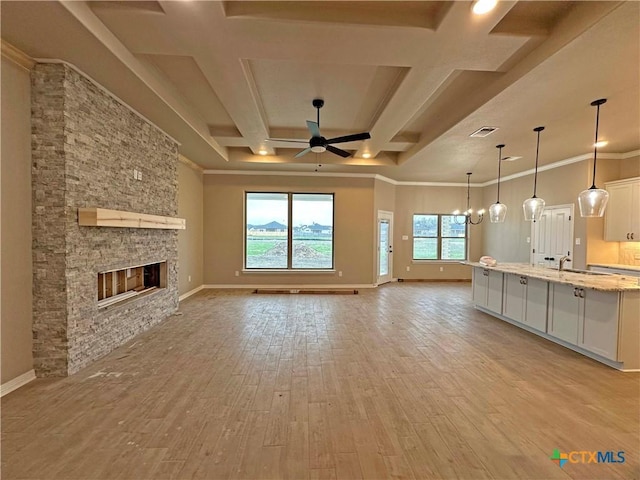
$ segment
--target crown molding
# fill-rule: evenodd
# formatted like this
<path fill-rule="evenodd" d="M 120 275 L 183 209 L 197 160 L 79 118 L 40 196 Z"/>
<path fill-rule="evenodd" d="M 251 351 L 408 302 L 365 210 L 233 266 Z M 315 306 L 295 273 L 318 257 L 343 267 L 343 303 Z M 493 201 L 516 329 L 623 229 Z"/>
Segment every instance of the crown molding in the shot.
<path fill-rule="evenodd" d="M 200 173 L 204 172 L 203 171 L 203 168 L 199 165 L 189 159 L 181 154 L 178 154 L 178 158 L 179 162 Z"/>
<path fill-rule="evenodd" d="M 28 56 L 28 55 L 9 43 L 4 40 L 0 40 L 1 48 L 1 55 L 16 64 L 30 71 L 36 63 L 34 59 Z"/>
<path fill-rule="evenodd" d="M 468 183 L 442 182 L 423 182 L 399 181 L 377 174 L 340 173 L 322 172 L 276 172 L 245 170 L 203 170 L 204 175 L 241 175 L 264 176 L 338 177 L 339 178 L 369 178 L 381 181 L 397 186 L 416 186 L 439 187 L 466 187 Z M 538 172 L 542 172 L 587 160 L 593 159 L 593 153 L 586 153 L 580 155 L 568 158 L 563 160 L 538 167 Z M 618 160 L 640 156 L 640 150 L 635 150 L 625 153 L 599 153 L 598 158 Z M 524 171 L 500 178 L 502 182 L 534 174 L 535 168 Z M 469 187 L 486 187 L 497 183 L 497 179 L 493 179 L 482 183 L 471 183 Z"/>

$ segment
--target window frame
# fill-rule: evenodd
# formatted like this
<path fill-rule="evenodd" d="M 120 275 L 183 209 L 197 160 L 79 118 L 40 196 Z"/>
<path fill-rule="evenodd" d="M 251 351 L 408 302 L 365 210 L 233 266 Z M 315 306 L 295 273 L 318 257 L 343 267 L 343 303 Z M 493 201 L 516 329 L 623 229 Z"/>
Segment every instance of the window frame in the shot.
<path fill-rule="evenodd" d="M 468 223 L 464 223 L 465 231 L 464 237 L 456 237 L 442 236 L 442 217 L 446 216 L 451 217 L 457 217 L 449 213 L 414 213 L 412 216 L 411 230 L 412 234 L 412 262 L 457 262 L 469 260 L 469 227 Z M 465 240 L 465 245 L 464 249 L 465 255 L 463 259 L 442 259 L 442 239 L 460 239 L 462 238 Z M 425 259 L 415 258 L 415 238 L 437 239 L 437 258 L 431 259 Z M 437 216 L 437 228 L 436 226 L 437 236 L 423 236 L 414 234 L 415 216 Z"/>
<path fill-rule="evenodd" d="M 327 272 L 335 272 L 335 192 L 283 191 L 244 191 L 243 245 L 243 271 L 250 272 L 316 272 L 320 273 Z M 247 220 L 248 196 L 252 194 L 264 194 L 287 195 L 287 267 L 247 267 L 247 252 L 248 248 L 247 235 Z M 295 195 L 318 195 L 330 197 L 332 202 L 331 248 L 331 266 L 319 268 L 308 267 L 300 268 L 293 267 L 293 201 Z"/>

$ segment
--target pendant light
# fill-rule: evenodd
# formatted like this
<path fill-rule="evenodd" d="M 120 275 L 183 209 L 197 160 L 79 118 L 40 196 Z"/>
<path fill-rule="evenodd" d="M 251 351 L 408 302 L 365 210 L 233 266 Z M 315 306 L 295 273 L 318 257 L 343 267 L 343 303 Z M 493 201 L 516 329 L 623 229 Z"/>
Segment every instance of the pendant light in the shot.
<path fill-rule="evenodd" d="M 478 219 L 474 222 L 471 216 L 473 211 L 470 207 L 470 177 L 472 174 L 471 172 L 467 172 L 467 209 L 461 213 L 458 209 L 452 213 L 454 216 L 454 221 L 456 224 L 463 225 L 465 224 L 476 225 L 482 222 L 484 214 L 484 209 L 478 210 Z M 460 216 L 464 217 L 463 221 L 457 221 Z"/>
<path fill-rule="evenodd" d="M 503 223 L 505 219 L 507 211 L 506 205 L 500 203 L 500 182 L 501 176 L 502 150 L 505 146 L 504 144 L 500 144 L 495 147 L 499 149 L 498 162 L 498 171 L 497 194 L 497 198 L 496 203 L 492 204 L 489 208 L 489 213 L 491 223 Z"/>
<path fill-rule="evenodd" d="M 578 197 L 578 201 L 581 217 L 602 217 L 604 213 L 609 197 L 609 194 L 606 190 L 597 188 L 595 184 L 598 137 L 599 117 L 599 111 L 602 104 L 606 103 L 607 99 L 599 99 L 591 102 L 591 106 L 596 106 L 596 121 L 593 164 L 593 179 L 592 186 L 588 189 L 581 192 Z"/>
<path fill-rule="evenodd" d="M 537 182 L 537 176 L 539 152 L 540 134 L 545 128 L 544 126 L 540 126 L 533 129 L 534 132 L 537 132 L 537 139 L 536 156 L 534 176 L 534 187 L 533 196 L 523 202 L 523 208 L 525 221 L 533 221 L 535 222 L 539 220 L 542 214 L 545 204 L 544 200 L 536 196 Z"/>

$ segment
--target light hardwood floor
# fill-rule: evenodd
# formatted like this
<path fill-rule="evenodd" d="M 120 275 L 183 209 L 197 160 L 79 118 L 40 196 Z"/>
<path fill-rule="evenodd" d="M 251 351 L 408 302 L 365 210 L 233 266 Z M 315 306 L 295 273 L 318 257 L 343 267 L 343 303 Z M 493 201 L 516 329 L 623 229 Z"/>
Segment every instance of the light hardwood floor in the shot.
<path fill-rule="evenodd" d="M 639 477 L 640 433 L 640 375 L 622 373 L 472 309 L 469 284 L 392 284 L 356 295 L 253 295 L 247 292 L 204 291 L 181 303 L 180 312 L 76 375 L 63 379 L 39 379 L 2 398 L 2 478 L 58 479 L 372 479 L 395 478 L 630 479 Z M 566 464 L 562 469 L 549 459 L 553 451 L 625 451 L 625 464 Z"/>

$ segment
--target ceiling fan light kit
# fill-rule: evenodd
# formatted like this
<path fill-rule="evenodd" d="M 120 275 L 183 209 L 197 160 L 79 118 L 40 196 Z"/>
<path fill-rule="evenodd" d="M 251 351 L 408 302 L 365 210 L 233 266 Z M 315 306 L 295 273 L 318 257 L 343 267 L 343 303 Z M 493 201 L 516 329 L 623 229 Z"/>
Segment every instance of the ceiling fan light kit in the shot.
<path fill-rule="evenodd" d="M 578 201 L 581 217 L 603 217 L 609 197 L 609 194 L 606 190 L 597 188 L 595 182 L 596 172 L 597 150 L 602 144 L 598 139 L 599 117 L 600 106 L 604 104 L 607 100 L 603 98 L 591 102 L 591 106 L 596 106 L 596 120 L 593 165 L 593 181 L 591 187 L 581 192 L 578 197 Z"/>
<path fill-rule="evenodd" d="M 312 136 L 308 143 L 309 146 L 295 155 L 295 158 L 299 158 L 311 152 L 319 154 L 327 151 L 344 158 L 350 157 L 352 154 L 332 145 L 336 144 L 364 140 L 371 139 L 370 132 L 365 132 L 327 139 L 321 135 L 320 128 L 320 110 L 324 105 L 324 100 L 317 98 L 312 101 L 313 107 L 317 109 L 317 117 L 316 122 L 308 120 L 306 121 L 307 127 Z M 280 139 L 267 139 L 270 141 L 286 141 L 294 143 L 305 143 L 302 141 L 295 141 Z"/>

